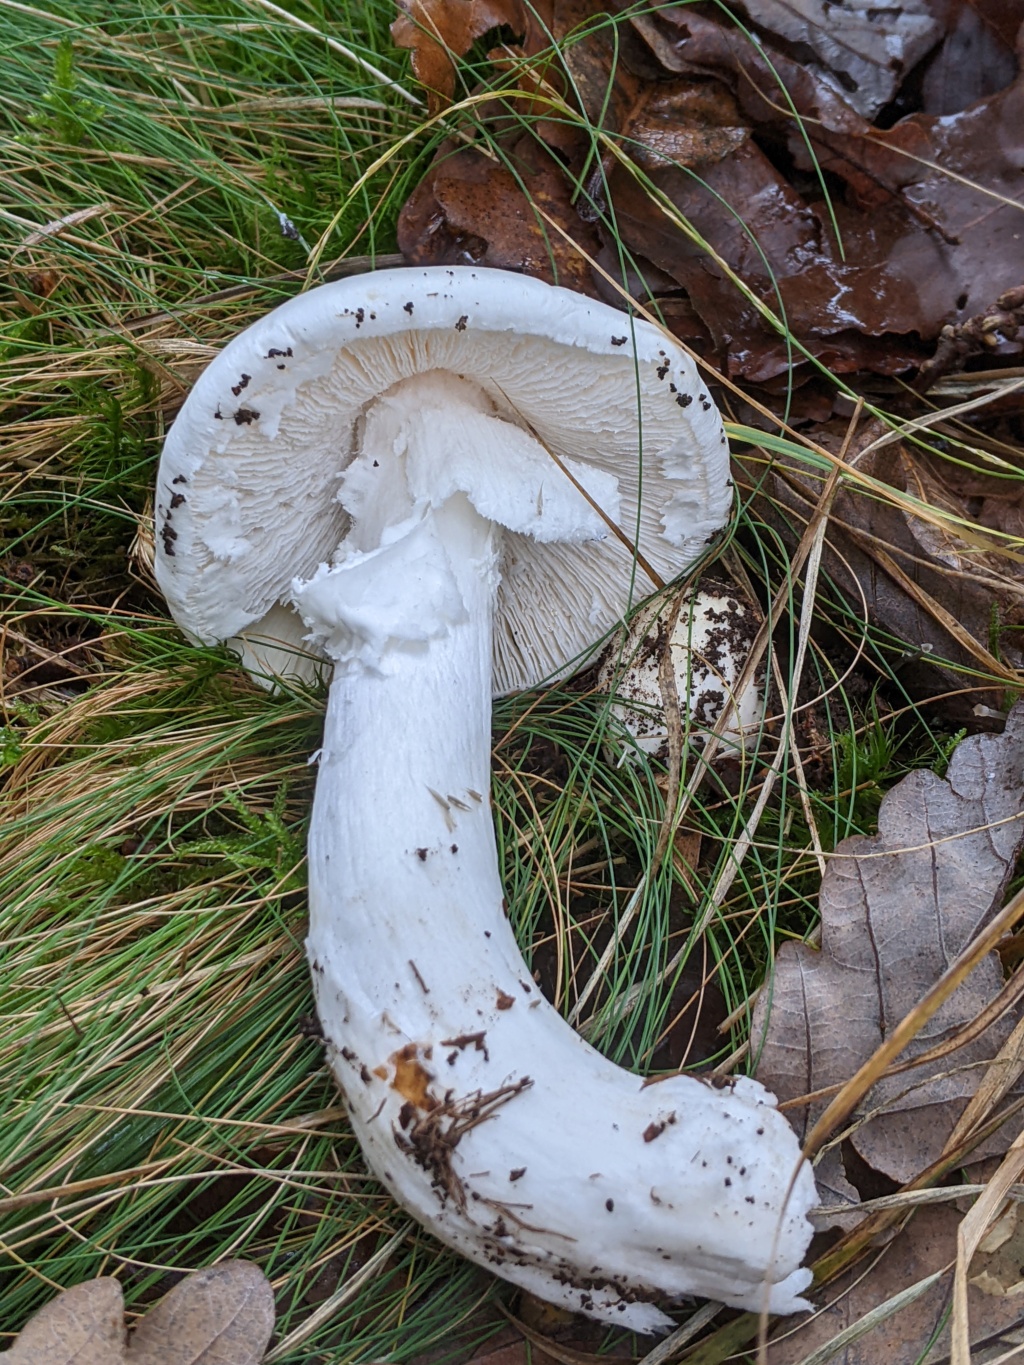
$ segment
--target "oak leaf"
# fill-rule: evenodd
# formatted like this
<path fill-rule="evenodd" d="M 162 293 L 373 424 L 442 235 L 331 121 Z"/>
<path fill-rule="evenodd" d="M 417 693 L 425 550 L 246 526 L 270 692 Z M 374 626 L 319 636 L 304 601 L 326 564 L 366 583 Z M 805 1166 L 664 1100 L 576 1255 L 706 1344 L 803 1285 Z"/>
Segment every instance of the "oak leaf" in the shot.
<path fill-rule="evenodd" d="M 928 771 L 913 771 L 888 792 L 880 807 L 877 836 L 845 839 L 834 850 L 820 887 L 822 950 L 797 943 L 781 946 L 770 988 L 761 994 L 751 1030 L 758 1078 L 784 1101 L 846 1082 L 899 1024 L 999 908 L 1024 842 L 1024 703 L 1012 710 L 1002 736 L 974 735 L 955 747 L 945 780 Z M 874 1169 L 903 1184 L 936 1160 L 989 1062 L 1010 1033 L 1014 1021 L 1003 1016 L 974 1039 L 930 1064 L 882 1079 L 868 1095 L 849 1139 L 858 1155 Z M 990 1004 L 1005 983 L 997 954 L 987 956 L 906 1048 L 901 1061 L 951 1041 Z M 825 1105 L 822 1100 L 789 1113 L 798 1127 L 812 1124 Z M 842 1193 L 843 1171 L 832 1168 L 827 1175 L 832 1189 Z"/>
<path fill-rule="evenodd" d="M 61 1292 L 26 1323 L 12 1347 L 0 1355 L 0 1365 L 133 1365 L 259 1365 L 274 1327 L 274 1297 L 268 1281 L 257 1267 L 245 1261 L 229 1261 L 189 1274 L 144 1315 L 126 1343 L 121 1283 L 111 1277 L 95 1278 Z"/>

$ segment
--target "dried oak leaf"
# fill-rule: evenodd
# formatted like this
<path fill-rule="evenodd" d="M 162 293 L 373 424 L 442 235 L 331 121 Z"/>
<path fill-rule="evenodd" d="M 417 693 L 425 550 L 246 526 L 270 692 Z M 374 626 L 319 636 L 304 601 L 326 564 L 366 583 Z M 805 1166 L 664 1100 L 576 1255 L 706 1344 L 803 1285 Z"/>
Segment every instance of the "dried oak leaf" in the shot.
<path fill-rule="evenodd" d="M 784 1101 L 847 1081 L 910 1011 L 998 909 L 1024 841 L 1024 703 L 1012 710 L 1002 736 L 976 735 L 963 740 L 954 751 L 945 781 L 929 771 L 913 771 L 888 792 L 880 807 L 878 836 L 842 840 L 829 860 L 820 890 L 822 948 L 786 943 L 778 953 L 772 982 L 757 1004 L 752 1032 L 758 1078 Z M 881 1080 L 865 1099 L 850 1140 L 867 1165 L 903 1184 L 937 1158 L 990 1059 L 1006 1039 L 1014 1021 L 1003 1017 L 975 1039 L 934 1063 Z M 990 1003 L 1004 984 L 997 954 L 986 957 L 904 1051 L 901 1061 L 952 1039 Z M 790 1112 L 799 1130 L 813 1123 L 824 1101 Z"/>
<path fill-rule="evenodd" d="M 90 1280 L 66 1290 L 39 1310 L 23 1327 L 12 1348 L 0 1354 L 2 1365 L 151 1365 L 259 1365 L 274 1327 L 274 1299 L 269 1283 L 257 1267 L 245 1261 L 229 1261 L 188 1275 L 143 1316 L 126 1345 L 122 1289 L 117 1279 L 107 1277 Z"/>
<path fill-rule="evenodd" d="M 410 49 L 413 72 L 421 85 L 427 90 L 430 112 L 435 113 L 450 103 L 455 92 L 456 71 L 453 57 L 464 56 L 476 41 L 495 29 L 507 26 L 520 36 L 528 27 L 526 6 L 518 0 L 397 0 L 401 13 L 391 26 L 392 38 L 398 46 Z"/>
<path fill-rule="evenodd" d="M 103 1365 L 123 1359 L 125 1337 L 122 1290 L 118 1280 L 106 1277 L 91 1280 L 65 1290 L 39 1310 L 25 1325 L 12 1347 L 0 1355 L 2 1365 L 73 1365 Z"/>

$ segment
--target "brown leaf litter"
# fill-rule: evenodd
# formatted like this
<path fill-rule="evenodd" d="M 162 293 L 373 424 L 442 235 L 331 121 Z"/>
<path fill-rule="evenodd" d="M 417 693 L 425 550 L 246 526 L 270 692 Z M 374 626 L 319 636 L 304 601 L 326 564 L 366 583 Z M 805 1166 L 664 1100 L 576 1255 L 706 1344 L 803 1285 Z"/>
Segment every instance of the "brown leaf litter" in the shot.
<path fill-rule="evenodd" d="M 414 263 L 492 263 L 618 298 L 588 261 L 568 264 L 574 252 L 622 274 L 606 223 L 609 213 L 632 261 L 625 280 L 636 297 L 665 302 L 668 324 L 733 377 L 764 382 L 795 369 L 796 379 L 811 373 L 810 360 L 793 351 L 765 313 L 784 320 L 808 354 L 835 374 L 866 370 L 888 375 L 925 362 L 944 328 L 963 327 L 1024 279 L 1024 216 L 1019 179 L 1024 140 L 1024 85 L 1011 4 L 996 4 L 990 14 L 965 3 L 937 6 L 838 7 L 814 0 L 753 6 L 762 38 L 757 43 L 710 5 L 668 7 L 581 30 L 595 6 L 555 1 L 546 13 L 555 38 L 572 33 L 561 71 L 553 61 L 525 67 L 520 59 L 543 53 L 549 40 L 540 25 L 515 20 L 511 3 L 501 9 L 504 25 L 524 35 L 521 49 L 497 52 L 523 96 L 546 96 L 546 111 L 515 101 L 530 123 L 510 117 L 509 104 L 494 99 L 485 111 L 497 152 L 447 143 L 402 214 L 399 245 Z M 934 52 L 926 105 L 889 127 L 871 123 L 881 107 L 898 107 L 904 75 L 928 51 Z M 836 23 L 858 26 L 862 41 L 856 50 L 841 42 Z M 468 31 L 449 35 L 451 53 L 466 51 Z M 451 93 L 453 77 L 434 74 L 435 87 Z"/>
<path fill-rule="evenodd" d="M 398 0 L 400 14 L 391 27 L 392 37 L 398 46 L 410 49 L 413 73 L 428 93 L 429 105 L 432 114 L 450 103 L 455 93 L 456 72 L 453 56 L 464 56 L 476 40 L 503 26 L 510 26 L 520 33 L 526 25 L 525 7 L 516 0 L 459 0 L 454 4 L 447 0 Z"/>
<path fill-rule="evenodd" d="M 259 1365 L 273 1330 L 275 1315 L 273 1294 L 268 1281 L 255 1265 L 244 1261 L 228 1261 L 188 1275 L 143 1316 L 126 1342 L 122 1288 L 114 1277 L 98 1277 L 63 1291 L 30 1318 L 9 1350 L 0 1354 L 2 1365 L 171 1365 Z"/>

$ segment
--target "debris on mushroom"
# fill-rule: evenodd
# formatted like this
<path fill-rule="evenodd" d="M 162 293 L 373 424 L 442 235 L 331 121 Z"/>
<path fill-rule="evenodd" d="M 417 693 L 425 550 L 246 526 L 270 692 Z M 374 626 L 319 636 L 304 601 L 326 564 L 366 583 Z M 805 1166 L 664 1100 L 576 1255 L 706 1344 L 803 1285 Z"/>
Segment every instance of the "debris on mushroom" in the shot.
<path fill-rule="evenodd" d="M 506 917 L 489 801 L 492 695 L 572 673 L 638 600 L 689 567 L 730 514 L 727 448 L 720 417 L 686 353 L 657 329 L 583 297 L 521 276 L 466 267 L 388 271 L 327 285 L 288 301 L 231 342 L 198 381 L 166 441 L 157 485 L 157 577 L 178 623 L 206 643 L 253 634 L 303 642 L 333 667 L 309 840 L 310 964 L 326 1049 L 368 1164 L 399 1202 L 446 1244 L 547 1300 L 644 1333 L 671 1324 L 664 1308 L 695 1293 L 756 1310 L 800 1311 L 815 1184 L 791 1128 L 759 1083 L 738 1077 L 721 1090 L 682 1075 L 648 1086 L 589 1047 L 543 998 L 526 968 Z"/>
<path fill-rule="evenodd" d="M 693 587 L 651 600 L 631 620 L 628 629 L 614 637 L 602 656 L 597 675 L 597 688 L 616 697 L 611 710 L 618 731 L 608 743 L 616 764 L 638 760 L 641 751 L 662 762 L 668 761 L 668 731 L 660 672 L 662 655 L 669 650 L 676 695 L 667 704 L 678 705 L 683 742 L 700 746 L 716 728 L 725 754 L 734 754 L 755 744 L 764 718 L 766 669 L 762 664 L 746 682 L 743 677 L 749 654 L 763 619 L 759 606 L 730 584 L 705 576 Z"/>

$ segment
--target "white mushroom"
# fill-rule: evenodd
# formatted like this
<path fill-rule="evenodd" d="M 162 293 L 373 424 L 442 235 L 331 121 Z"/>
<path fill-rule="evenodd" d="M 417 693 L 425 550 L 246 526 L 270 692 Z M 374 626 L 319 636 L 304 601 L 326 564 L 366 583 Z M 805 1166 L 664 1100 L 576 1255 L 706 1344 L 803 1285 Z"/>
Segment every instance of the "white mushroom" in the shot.
<path fill-rule="evenodd" d="M 590 1048 L 545 1001 L 528 973 L 505 916 L 489 802 L 491 695 L 570 672 L 637 599 L 690 564 L 728 516 L 727 448 L 719 417 L 687 356 L 653 328 L 570 292 L 502 272 L 441 268 L 386 272 L 325 286 L 284 304 L 232 342 L 201 377 L 167 439 L 158 481 L 158 579 L 178 622 L 204 642 L 262 633 L 293 649 L 306 634 L 334 665 L 309 842 L 311 970 L 329 1056 L 369 1165 L 403 1206 L 450 1246 L 548 1300 L 642 1332 L 669 1325 L 662 1307 L 693 1293 L 756 1309 L 799 1311 L 814 1184 L 791 1129 L 760 1084 L 742 1077 L 721 1090 L 683 1075 L 649 1087 Z M 291 623 L 279 604 L 293 605 L 306 625 Z"/>
<path fill-rule="evenodd" d="M 740 680 L 763 617 L 759 609 L 733 586 L 703 577 L 696 587 L 648 602 L 630 621 L 629 628 L 614 639 L 602 657 L 597 678 L 598 687 L 616 696 L 612 714 L 624 733 L 621 742 L 609 742 L 614 761 L 620 764 L 637 760 L 639 751 L 667 762 L 668 732 L 660 673 L 661 655 L 668 648 L 686 742 L 701 745 L 728 708 L 720 736 L 725 756 L 755 743 L 765 712 L 765 671 L 763 667 L 739 690 Z"/>

